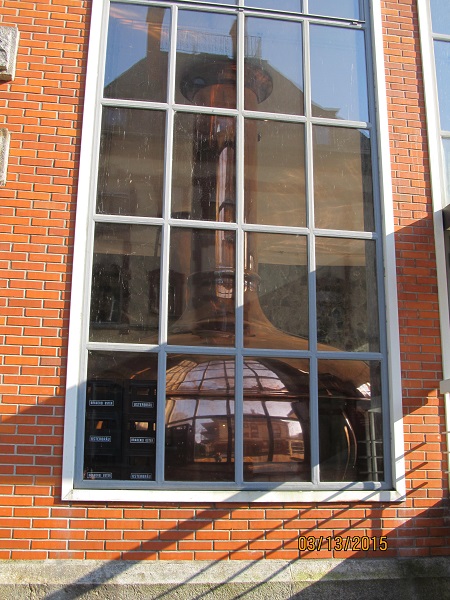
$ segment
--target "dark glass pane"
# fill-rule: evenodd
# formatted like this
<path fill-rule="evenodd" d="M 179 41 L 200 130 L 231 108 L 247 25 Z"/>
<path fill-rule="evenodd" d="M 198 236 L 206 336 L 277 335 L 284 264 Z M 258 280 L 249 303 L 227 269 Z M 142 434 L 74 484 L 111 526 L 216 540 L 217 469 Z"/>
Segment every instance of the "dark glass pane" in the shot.
<path fill-rule="evenodd" d="M 308 4 L 309 8 L 308 10 L 310 14 L 352 19 L 361 19 L 359 4 L 359 0 L 309 0 Z"/>
<path fill-rule="evenodd" d="M 104 89 L 104 97 L 150 101 L 166 101 L 170 11 L 167 9 L 128 4 L 112 3 L 108 28 L 108 34 Z"/>
<path fill-rule="evenodd" d="M 135 481 L 155 480 L 156 418 L 157 386 L 157 355 L 145 353 L 97 352 L 89 352 L 86 392 L 85 442 L 83 479 L 104 481 L 119 479 Z"/>
<path fill-rule="evenodd" d="M 316 238 L 317 319 L 318 341 L 326 345 L 323 350 L 368 351 L 379 351 L 379 337 L 375 242 L 369 241 L 334 238 Z"/>
<path fill-rule="evenodd" d="M 244 459 L 244 480 L 249 481 L 309 481 L 311 477 L 310 452 L 309 391 L 309 364 L 306 359 L 258 358 L 246 357 L 244 361 L 244 425 L 243 429 Z"/>
<path fill-rule="evenodd" d="M 434 33 L 450 35 L 450 13 L 448 0 L 430 0 L 431 11 L 432 21 L 432 28 Z"/>
<path fill-rule="evenodd" d="M 173 228 L 171 233 L 169 283 L 169 331 L 168 340 L 170 344 L 185 345 L 229 346 L 234 344 L 235 330 L 235 231 L 180 228 Z"/>
<path fill-rule="evenodd" d="M 104 107 L 103 111 L 100 147 L 98 187 L 97 192 L 97 213 L 158 217 L 162 216 L 162 205 L 164 160 L 165 114 L 159 111 Z"/>
<path fill-rule="evenodd" d="M 166 480 L 177 481 L 234 481 L 234 386 L 235 368 L 234 357 L 190 355 L 168 356 L 166 392 L 165 473 Z"/>
<path fill-rule="evenodd" d="M 360 121 L 368 121 L 368 104 L 367 81 L 365 57 L 364 32 L 360 30 L 353 30 L 330 26 L 311 25 L 311 58 L 312 112 L 313 116 Z"/>
<path fill-rule="evenodd" d="M 335 229 L 369 231 L 374 231 L 374 221 L 371 152 L 371 143 L 368 131 L 355 129 L 321 126 L 317 126 L 313 128 L 314 139 L 314 189 L 315 211 L 315 226 L 324 229 Z"/>
<path fill-rule="evenodd" d="M 283 11 L 300 12 L 302 11 L 302 0 L 245 0 L 245 6 L 250 7 L 268 9 Z"/>
<path fill-rule="evenodd" d="M 223 222 L 235 221 L 236 192 L 235 137 L 235 118 L 231 117 L 183 113 L 178 113 L 175 118 L 172 202 L 172 216 L 176 217 L 200 220 L 211 220 Z"/>
<path fill-rule="evenodd" d="M 290 226 L 306 226 L 305 176 L 305 152 L 304 125 L 274 121 L 246 119 L 245 124 L 245 222 L 250 223 Z"/>
<path fill-rule="evenodd" d="M 247 232 L 247 259 L 245 278 L 244 317 L 244 342 L 246 347 L 259 348 L 308 349 L 308 280 L 306 238 L 301 236 Z"/>
<path fill-rule="evenodd" d="M 448 131 L 450 130 L 450 42 L 435 41 L 434 45 L 438 93 L 441 129 Z"/>
<path fill-rule="evenodd" d="M 245 71 L 245 108 L 249 110 L 258 110 L 267 112 L 280 113 L 303 114 L 304 110 L 303 101 L 302 31 L 302 27 L 300 23 L 286 21 L 256 18 L 247 18 L 246 23 Z"/>
<path fill-rule="evenodd" d="M 235 16 L 222 14 L 180 10 L 178 20 L 177 55 L 175 99 L 177 103 L 204 106 L 232 108 L 236 108 L 236 42 L 237 20 Z"/>
<path fill-rule="evenodd" d="M 381 383 L 380 363 L 373 361 L 366 362 L 358 361 L 321 360 L 319 364 L 319 424 L 320 446 L 320 477 L 322 481 L 383 481 L 384 474 L 382 416 Z"/>
<path fill-rule="evenodd" d="M 89 341 L 132 343 L 157 343 L 158 339 L 160 271 L 160 228 L 151 226 L 112 224 L 100 224 L 96 224 L 94 247 L 91 296 L 90 327 Z"/>

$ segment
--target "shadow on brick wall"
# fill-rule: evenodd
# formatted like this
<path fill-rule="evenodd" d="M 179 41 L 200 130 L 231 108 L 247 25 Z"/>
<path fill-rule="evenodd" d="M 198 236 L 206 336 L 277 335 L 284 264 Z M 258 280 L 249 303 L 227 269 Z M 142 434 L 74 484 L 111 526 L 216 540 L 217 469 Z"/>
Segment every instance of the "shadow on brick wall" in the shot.
<path fill-rule="evenodd" d="M 441 502 L 413 518 L 415 529 L 408 521 L 383 537 L 389 549 L 374 559 L 375 553 L 356 551 L 350 557 L 339 560 L 307 560 L 307 553 L 300 553 L 297 560 L 241 561 L 183 561 L 175 562 L 146 560 L 80 561 L 63 561 L 58 569 L 64 573 L 63 578 L 50 569 L 46 581 L 46 569 L 60 561 L 34 561 L 25 563 L 27 582 L 25 590 L 28 595 L 21 596 L 20 585 L 17 594 L 1 596 L 6 600 L 34 597 L 49 600 L 75 600 L 79 598 L 103 598 L 168 600 L 228 598 L 237 599 L 257 599 L 269 597 L 288 599 L 312 600 L 327 598 L 358 600 L 362 597 L 377 600 L 421 600 L 435 594 L 444 600 L 449 599 L 450 581 L 450 562 L 446 556 L 440 556 L 437 546 L 435 552 L 431 551 L 428 558 L 395 558 L 391 543 L 401 540 L 407 528 L 411 531 L 440 524 L 447 523 L 440 531 L 447 544 L 447 555 L 449 542 L 448 503 Z M 341 532 L 344 545 L 349 538 L 354 544 L 355 530 L 349 529 Z M 317 529 L 301 533 L 317 539 Z M 337 509 L 335 519 L 339 518 L 345 509 Z M 233 509 L 219 511 L 224 518 Z M 32 573 L 39 570 L 38 584 Z M 150 558 L 149 554 L 143 553 L 143 558 Z M 374 527 L 380 525 L 376 517 Z M 286 525 L 294 520 L 285 520 Z M 359 544 L 364 543 L 361 535 Z M 394 547 L 402 547 L 395 542 Z"/>

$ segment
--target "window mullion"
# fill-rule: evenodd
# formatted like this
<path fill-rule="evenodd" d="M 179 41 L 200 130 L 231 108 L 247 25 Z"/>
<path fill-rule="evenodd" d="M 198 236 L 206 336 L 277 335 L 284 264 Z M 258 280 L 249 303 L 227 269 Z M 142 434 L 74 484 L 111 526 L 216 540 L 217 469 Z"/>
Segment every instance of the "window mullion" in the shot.
<path fill-rule="evenodd" d="M 162 236 L 161 267 L 160 314 L 160 334 L 159 343 L 163 345 L 167 343 L 167 332 L 168 310 L 167 302 L 168 292 L 169 256 L 170 232 L 170 227 L 169 223 L 171 207 L 171 191 L 172 169 L 173 143 L 174 111 L 172 107 L 173 104 L 174 92 L 176 45 L 177 6 L 173 6 L 171 14 L 171 39 L 170 56 L 168 73 L 169 87 L 168 85 L 169 107 L 166 114 L 166 129 L 165 152 L 166 157 L 165 170 L 163 213 L 164 222 Z"/>
<path fill-rule="evenodd" d="M 382 191 L 379 177 L 372 177 L 374 204 L 374 224 L 376 235 L 376 258 L 376 282 L 378 294 L 379 330 L 381 355 L 386 357 L 388 344 L 386 328 L 380 325 L 387 322 L 386 306 L 384 300 L 386 296 L 383 266 L 383 251 L 381 234 L 383 227 L 381 209 L 381 199 Z M 388 399 L 389 397 L 389 388 L 388 384 L 389 378 L 388 363 L 380 356 L 381 370 L 381 404 L 383 427 L 383 444 L 384 480 L 389 482 L 392 478 L 391 451 L 389 440 L 390 412 Z M 367 81 L 375 81 L 374 63 L 372 59 L 373 33 L 370 27 L 365 27 L 365 36 L 366 60 L 368 76 Z M 370 135 L 372 161 L 371 165 L 373 173 L 377 173 L 380 161 L 377 135 Z M 369 108 L 369 118 L 373 129 L 378 119 L 376 108 L 375 95 L 369 88 L 368 92 Z M 375 446 L 375 453 L 379 450 Z"/>
<path fill-rule="evenodd" d="M 161 346 L 158 363 L 157 422 L 156 429 L 157 433 L 156 440 L 157 445 L 156 452 L 157 459 L 156 464 L 156 483 L 162 483 L 164 479 L 165 431 L 166 373 L 167 356 L 165 348 L 167 344 L 168 310 L 168 302 L 170 238 L 170 229 L 169 220 L 171 212 L 171 191 L 172 169 L 173 143 L 174 113 L 173 107 L 175 91 L 175 69 L 178 8 L 175 4 L 171 12 L 171 24 L 170 47 L 168 74 L 168 98 L 169 108 L 166 115 L 166 146 L 165 150 L 166 156 L 163 213 L 164 222 L 162 236 L 160 288 L 160 323 L 159 342 Z"/>
<path fill-rule="evenodd" d="M 235 475 L 237 484 L 242 486 L 243 480 L 243 358 L 242 354 L 243 344 L 244 310 L 244 293 L 245 235 L 243 230 L 244 216 L 244 139 L 245 132 L 243 115 L 245 90 L 244 72 L 245 34 L 245 14 L 239 10 L 238 17 L 237 62 L 237 103 L 238 113 L 236 130 L 237 134 L 236 171 L 237 198 L 236 217 L 238 227 L 236 245 L 236 275 L 235 279 L 236 307 L 236 320 L 235 329 L 237 353 L 235 367 L 236 371 L 235 382 Z"/>
<path fill-rule="evenodd" d="M 313 125 L 311 121 L 311 82 L 310 59 L 310 40 L 309 21 L 305 20 L 303 26 L 304 76 L 304 95 L 305 113 L 307 120 L 305 130 L 306 190 L 307 206 L 307 225 L 309 230 L 308 241 L 308 286 L 309 308 L 309 348 L 311 352 L 310 367 L 310 425 L 311 473 L 313 485 L 319 483 L 319 450 L 318 399 L 317 346 L 316 284 L 315 273 L 316 269 L 315 258 L 314 212 L 313 154 Z"/>

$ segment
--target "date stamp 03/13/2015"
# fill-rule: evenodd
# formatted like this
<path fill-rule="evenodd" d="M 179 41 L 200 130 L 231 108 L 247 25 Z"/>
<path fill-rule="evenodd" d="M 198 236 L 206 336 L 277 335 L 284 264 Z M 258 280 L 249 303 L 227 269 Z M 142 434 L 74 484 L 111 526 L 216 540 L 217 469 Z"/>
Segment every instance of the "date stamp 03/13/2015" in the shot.
<path fill-rule="evenodd" d="M 328 536 L 300 536 L 298 540 L 298 547 L 300 551 L 313 551 L 317 552 L 324 551 L 333 551 L 337 552 L 346 551 L 379 551 L 383 552 L 388 550 L 388 544 L 386 536 L 338 536 L 334 537 Z"/>

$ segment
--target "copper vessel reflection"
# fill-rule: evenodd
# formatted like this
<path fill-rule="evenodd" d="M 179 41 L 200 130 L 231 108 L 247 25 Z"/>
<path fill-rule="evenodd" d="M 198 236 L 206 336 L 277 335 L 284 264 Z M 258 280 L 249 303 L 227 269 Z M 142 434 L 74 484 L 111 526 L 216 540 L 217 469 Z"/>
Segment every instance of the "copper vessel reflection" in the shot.
<path fill-rule="evenodd" d="M 219 481 L 234 481 L 234 456 L 235 372 L 234 357 L 199 356 L 192 355 L 188 357 L 175 356 L 170 360 L 167 374 L 166 431 L 166 478 L 170 480 Z M 310 478 L 310 464 L 308 430 L 308 412 L 309 380 L 308 373 L 302 370 L 302 361 L 292 361 L 296 366 L 290 365 L 282 360 L 258 358 L 245 358 L 243 371 L 244 397 L 243 449 L 245 458 L 244 479 L 251 481 L 265 480 L 272 481 L 304 481 Z"/>
<path fill-rule="evenodd" d="M 235 365 L 233 357 L 192 355 L 169 356 L 166 390 L 165 476 L 167 480 L 234 482 L 235 441 L 234 436 L 235 386 Z M 243 368 L 243 435 L 244 481 L 296 482 L 311 481 L 309 360 L 303 359 L 246 357 Z M 214 233 L 214 259 L 205 260 L 205 248 L 211 241 L 202 244 L 202 232 L 192 232 L 184 258 L 190 260 L 186 308 L 181 316 L 169 329 L 169 344 L 188 346 L 235 346 L 235 269 L 236 257 L 234 232 L 217 229 Z M 320 449 L 321 471 L 323 480 L 353 480 L 369 477 L 357 463 L 362 443 L 367 436 L 364 415 L 371 400 L 357 388 L 371 383 L 370 367 L 362 361 L 328 361 L 321 362 L 319 378 L 319 418 L 322 430 Z M 236 124 L 232 118 L 199 113 L 193 133 L 193 180 L 197 195 L 192 201 L 190 213 L 184 217 L 230 223 L 236 219 Z M 293 350 L 308 350 L 308 340 L 279 330 L 265 316 L 258 299 L 258 248 L 247 236 L 245 248 L 243 325 L 245 346 Z M 219 61 L 212 65 L 200 59 L 197 70 L 191 66 L 182 81 L 182 89 L 189 101 L 203 106 L 235 108 L 236 88 L 236 70 L 231 61 Z M 258 62 L 246 64 L 245 105 L 253 108 L 272 91 L 271 76 Z M 246 169 L 252 169 L 257 133 L 247 131 L 245 143 Z M 253 203 L 256 177 L 246 177 L 245 197 L 247 214 L 255 210 Z M 257 222 L 254 213 L 250 222 Z"/>
<path fill-rule="evenodd" d="M 186 103 L 207 108 L 200 112 L 175 111 L 175 139 L 177 121 L 186 129 L 184 154 L 189 156 L 189 172 L 172 185 L 172 219 L 183 219 L 183 227 L 172 225 L 168 299 L 169 327 L 168 346 L 231 348 L 236 346 L 236 313 L 240 311 L 246 353 L 240 373 L 243 377 L 241 402 L 236 403 L 236 362 L 233 355 L 169 351 L 167 357 L 165 420 L 165 480 L 174 481 L 232 483 L 235 479 L 235 455 L 243 455 L 243 482 L 311 482 L 312 475 L 311 446 L 319 447 L 320 481 L 350 481 L 383 479 L 380 366 L 378 361 L 322 359 L 317 362 L 317 381 L 310 382 L 310 360 L 269 356 L 271 350 L 309 351 L 309 339 L 278 329 L 266 316 L 259 301 L 260 265 L 264 263 L 256 235 L 244 233 L 243 272 L 244 306 L 236 306 L 236 232 L 225 225 L 237 222 L 236 173 L 236 120 L 231 109 L 227 115 L 218 114 L 209 108 L 236 109 L 236 60 L 206 49 L 176 56 L 182 71 L 175 76 Z M 156 391 L 158 372 L 156 353 L 136 352 L 91 352 L 89 360 L 86 422 L 85 477 L 93 479 L 124 479 L 154 481 L 156 474 Z M 274 80 L 284 88 L 286 80 L 257 55 L 244 61 L 244 103 L 246 110 L 253 110 L 272 93 Z M 246 223 L 258 224 L 257 201 L 258 118 L 246 118 L 244 139 L 245 167 L 244 199 Z M 161 53 L 163 11 L 159 12 L 149 36 L 149 56 L 142 64 L 148 83 L 165 81 L 167 69 L 151 58 Z M 159 309 L 159 274 L 151 273 L 151 307 L 157 318 Z M 319 441 L 312 439 L 310 396 L 317 397 Z M 156 344 L 156 328 L 147 327 L 136 342 Z M 122 82 L 126 91 L 143 80 L 141 70 L 130 80 L 131 69 Z M 243 410 L 242 439 L 237 447 L 235 413 Z M 187 220 L 214 222 L 214 228 L 187 227 Z M 104 288 L 102 284 L 98 312 L 106 312 Z M 264 356 L 251 355 L 251 348 L 270 349 Z M 215 34 L 196 31 L 196 42 L 201 45 L 201 37 Z M 328 171 L 331 179 L 340 165 Z M 319 350 L 336 351 L 331 347 L 319 346 Z M 235 31 L 229 34 L 236 44 Z M 117 341 L 112 337 L 102 341 Z"/>

